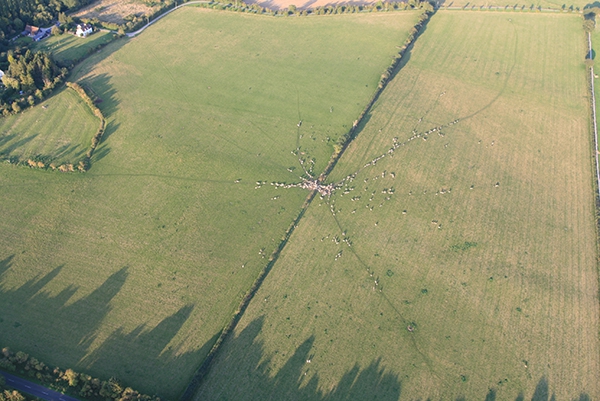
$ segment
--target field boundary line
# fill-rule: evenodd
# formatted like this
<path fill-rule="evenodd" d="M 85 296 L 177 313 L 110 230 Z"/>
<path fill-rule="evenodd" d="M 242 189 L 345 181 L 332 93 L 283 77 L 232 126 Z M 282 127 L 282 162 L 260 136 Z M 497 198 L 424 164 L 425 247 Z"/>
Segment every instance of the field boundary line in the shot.
<path fill-rule="evenodd" d="M 597 122 L 596 107 L 595 88 L 594 81 L 595 77 L 593 65 L 589 68 L 590 74 L 591 91 L 592 109 L 592 119 L 594 135 L 594 155 L 596 166 L 596 174 L 597 182 L 596 195 L 600 197 L 600 167 L 598 149 L 598 135 Z M 592 60 L 592 47 L 591 34 L 592 33 L 588 32 L 588 39 L 589 59 Z"/>
<path fill-rule="evenodd" d="M 348 132 L 343 137 L 343 141 L 332 155 L 328 164 L 318 179 L 319 183 L 325 182 L 327 178 L 347 148 L 362 130 L 362 126 L 365 119 L 387 86 L 393 79 L 401 68 L 403 67 L 410 57 L 410 53 L 416 41 L 425 30 L 430 19 L 437 12 L 437 8 L 432 11 L 424 11 L 419 17 L 419 21 L 412 29 L 416 30 L 412 38 L 398 54 L 393 64 L 385 70 L 375 92 Z"/>
<path fill-rule="evenodd" d="M 137 31 L 131 32 L 126 34 L 127 37 L 132 38 L 143 32 L 148 27 L 164 17 L 178 9 L 187 5 L 194 4 L 208 4 L 212 1 L 189 1 L 191 2 L 186 2 L 176 6 L 157 17 L 153 20 L 149 22 Z"/>
<path fill-rule="evenodd" d="M 317 190 L 312 190 L 306 198 L 298 215 L 286 231 L 278 246 L 272 253 L 266 266 L 262 269 L 250 288 L 240 303 L 230 322 L 223 328 L 215 343 L 200 366 L 195 373 L 180 399 L 180 401 L 189 401 L 193 400 L 199 388 L 209 371 L 213 361 L 221 347 L 234 330 L 255 295 L 270 272 L 303 216 L 317 194 Z"/>
<path fill-rule="evenodd" d="M 273 267 L 297 226 L 317 194 L 318 190 L 311 190 L 304 202 L 298 215 L 286 231 L 279 245 L 271 255 L 267 264 L 262 270 L 244 297 L 230 322 L 224 327 L 212 348 L 198 369 L 181 397 L 179 401 L 189 401 L 193 400 L 204 379 L 209 372 L 213 361 L 221 347 L 234 330 L 254 296 L 257 292 Z M 349 131 L 343 136 L 344 140 L 340 146 L 333 154 L 327 166 L 317 180 L 318 184 L 325 181 L 346 148 L 358 134 L 356 131 L 382 92 L 404 64 L 406 59 L 405 55 L 409 52 L 420 35 L 424 31 L 431 16 L 435 13 L 435 9 L 431 11 L 424 11 L 419 17 L 419 21 L 412 27 L 415 31 L 409 41 L 399 53 L 393 64 L 384 71 L 377 89 Z"/>

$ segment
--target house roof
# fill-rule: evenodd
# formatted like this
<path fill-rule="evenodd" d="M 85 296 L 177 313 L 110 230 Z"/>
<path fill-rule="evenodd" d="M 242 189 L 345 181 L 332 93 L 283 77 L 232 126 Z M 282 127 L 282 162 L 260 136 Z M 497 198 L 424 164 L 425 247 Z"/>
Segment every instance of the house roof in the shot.
<path fill-rule="evenodd" d="M 37 34 L 40 28 L 35 26 L 26 25 L 24 33 L 25 32 L 27 32 L 29 34 L 33 34 L 33 35 Z"/>

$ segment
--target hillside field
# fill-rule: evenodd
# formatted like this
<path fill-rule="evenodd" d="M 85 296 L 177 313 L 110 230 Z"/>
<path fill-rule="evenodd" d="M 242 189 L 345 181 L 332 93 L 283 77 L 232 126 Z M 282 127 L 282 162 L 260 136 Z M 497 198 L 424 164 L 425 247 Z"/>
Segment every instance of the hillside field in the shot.
<path fill-rule="evenodd" d="M 69 78 L 90 88 L 107 120 L 106 132 L 93 157 L 91 170 L 84 174 L 63 174 L 0 165 L 0 339 L 3 345 L 27 352 L 47 363 L 86 372 L 104 379 L 117 375 L 128 386 L 169 399 L 178 398 L 207 353 L 300 210 L 309 192 L 301 189 L 277 190 L 270 182 L 298 183 L 303 172 L 298 157 L 317 174 L 327 164 L 337 139 L 346 132 L 374 92 L 381 75 L 419 17 L 418 12 L 332 16 L 320 18 L 275 18 L 186 7 L 165 17 L 136 38 L 116 40 L 78 65 Z M 22 118 L 54 111 L 37 107 L 15 118 Z M 36 133 L 26 129 L 19 132 L 21 142 Z"/>
<path fill-rule="evenodd" d="M 500 400 L 599 399 L 598 282 L 592 155 L 584 58 L 586 46 L 579 16 L 562 15 L 439 11 L 419 38 L 407 62 L 380 97 L 357 139 L 352 143 L 330 176 L 331 182 L 345 182 L 330 199 L 315 199 L 230 339 L 224 345 L 196 400 L 271 400 L 406 399 Z"/>
<path fill-rule="evenodd" d="M 52 163 L 59 165 L 65 163 L 71 163 L 75 165 L 83 158 L 90 147 L 92 138 L 98 127 L 99 121 L 92 113 L 86 104 L 74 90 L 65 88 L 60 90 L 53 96 L 36 107 L 29 109 L 22 113 L 0 119 L 0 158 L 4 160 L 13 159 L 25 161 L 30 158 L 38 158 L 47 164 Z"/>

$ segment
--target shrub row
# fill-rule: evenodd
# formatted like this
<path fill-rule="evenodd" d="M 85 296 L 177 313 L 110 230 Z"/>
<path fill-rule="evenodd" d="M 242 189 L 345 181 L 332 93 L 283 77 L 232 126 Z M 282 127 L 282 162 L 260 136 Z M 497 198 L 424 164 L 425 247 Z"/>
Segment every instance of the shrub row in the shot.
<path fill-rule="evenodd" d="M 28 399 L 24 396 L 19 392 L 15 390 L 3 390 L 5 391 L 0 391 L 0 401 L 25 401 Z M 2 386 L 0 384 L 0 390 L 2 390 Z"/>
<path fill-rule="evenodd" d="M 77 373 L 71 369 L 63 370 L 57 367 L 53 368 L 21 351 L 14 353 L 8 348 L 3 348 L 0 357 L 0 368 L 33 379 L 54 390 L 64 393 L 68 392 L 86 400 L 99 401 L 108 401 L 112 400 L 125 401 L 160 401 L 159 397 L 142 394 L 124 385 L 114 377 L 108 380 L 101 380 L 82 373 Z"/>
<path fill-rule="evenodd" d="M 113 35 L 112 39 L 105 42 L 92 47 L 88 48 L 86 54 L 78 58 L 72 59 L 68 61 L 68 64 L 56 60 L 57 65 L 68 68 L 70 70 L 72 70 L 74 66 L 92 54 L 105 47 L 109 44 L 116 40 L 119 36 L 116 34 L 111 33 L 110 35 Z M 61 35 L 68 35 L 71 33 L 64 33 Z"/>
<path fill-rule="evenodd" d="M 82 87 L 78 83 L 67 82 L 66 85 L 70 88 L 74 89 L 86 103 L 95 116 L 100 120 L 100 124 L 98 129 L 96 133 L 92 138 L 91 145 L 89 149 L 86 154 L 85 163 L 85 172 L 89 166 L 90 160 L 92 156 L 94 151 L 100 142 L 105 130 L 105 119 L 102 113 Z"/>
<path fill-rule="evenodd" d="M 524 11 L 526 10 L 538 12 L 547 11 L 552 11 L 575 12 L 580 12 L 580 7 L 576 7 L 571 4 L 568 8 L 565 3 L 559 8 L 543 8 L 539 5 L 533 5 L 535 4 L 527 5 L 517 4 L 501 6 L 491 5 L 475 5 L 468 3 L 460 7 L 452 7 L 448 5 L 443 6 L 444 9 L 452 9 L 473 10 L 502 11 L 518 11 L 516 10 Z"/>
<path fill-rule="evenodd" d="M 200 385 L 207 374 L 217 353 L 228 336 L 230 336 L 253 298 L 260 288 L 263 282 L 272 268 L 294 231 L 317 192 L 313 190 L 306 199 L 299 214 L 283 235 L 278 246 L 269 257 L 268 262 L 256 278 L 251 287 L 244 296 L 241 301 L 230 322 L 224 327 L 212 348 L 203 362 L 194 375 L 184 393 L 180 398 L 180 401 L 191 401 Z"/>
<path fill-rule="evenodd" d="M 134 14 L 126 16 L 124 19 L 124 23 L 120 24 L 104 21 L 97 18 L 80 18 L 81 22 L 87 23 L 110 30 L 117 31 L 122 34 L 128 32 L 136 31 L 142 27 L 149 21 L 153 20 L 168 10 L 175 7 L 175 2 L 169 3 L 160 3 L 160 7 L 153 9 L 152 13 L 147 15 L 138 15 Z"/>
<path fill-rule="evenodd" d="M 289 16 L 294 15 L 298 16 L 317 15 L 339 14 L 365 12 L 381 12 L 414 9 L 422 9 L 433 10 L 433 6 L 429 2 L 425 1 L 417 0 L 385 2 L 379 1 L 369 5 L 349 5 L 321 6 L 311 9 L 299 10 L 293 5 L 286 9 L 276 10 L 271 9 L 254 4 L 246 4 L 242 2 L 229 2 L 226 0 L 216 0 L 210 3 L 202 4 L 197 5 L 200 7 L 241 12 L 255 13 L 279 16 Z"/>
<path fill-rule="evenodd" d="M 390 65 L 382 74 L 377 89 L 369 101 L 348 132 L 340 137 L 337 143 L 334 147 L 334 151 L 331 157 L 329 164 L 319 178 L 322 182 L 331 171 L 339 158 L 351 141 L 356 137 L 357 129 L 383 90 L 387 85 L 390 79 L 398 68 L 401 60 L 408 49 L 413 45 L 415 41 L 422 32 L 430 17 L 433 13 L 433 7 L 421 7 L 424 11 L 419 17 L 417 24 L 410 29 L 409 34 L 403 45 L 399 49 L 398 53 L 394 56 Z"/>
<path fill-rule="evenodd" d="M 90 147 L 86 153 L 84 159 L 75 164 L 69 163 L 65 163 L 58 165 L 52 161 L 50 156 L 39 155 L 23 160 L 15 156 L 7 156 L 0 154 L 0 159 L 12 164 L 26 166 L 32 168 L 46 169 L 56 170 L 62 172 L 85 172 L 89 169 L 92 155 L 101 140 L 105 130 L 105 119 L 102 113 L 85 91 L 79 84 L 70 82 L 65 82 L 68 87 L 76 91 L 85 102 L 94 114 L 100 121 L 99 126 L 91 141 Z"/>

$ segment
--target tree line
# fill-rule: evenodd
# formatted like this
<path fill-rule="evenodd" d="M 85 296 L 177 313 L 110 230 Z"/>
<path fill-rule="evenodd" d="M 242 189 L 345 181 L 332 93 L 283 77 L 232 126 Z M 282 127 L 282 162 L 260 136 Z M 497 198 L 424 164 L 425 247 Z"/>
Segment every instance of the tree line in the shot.
<path fill-rule="evenodd" d="M 1 374 L 0 377 L 0 401 L 27 401 L 26 397 L 24 397 L 21 393 L 16 390 L 9 390 L 9 389 L 5 387 L 5 383 L 4 378 Z"/>
<path fill-rule="evenodd" d="M 50 55 L 46 53 L 40 52 L 35 53 L 27 49 L 18 48 L 10 51 L 6 54 L 6 61 L 8 68 L 1 80 L 5 87 L 0 93 L 0 114 L 7 115 L 20 112 L 23 108 L 31 106 L 44 99 L 57 86 L 63 82 L 68 72 L 67 68 L 59 68 L 55 63 Z"/>
<path fill-rule="evenodd" d="M 286 9 L 274 10 L 255 4 L 246 4 L 240 1 L 230 2 L 227 0 L 217 0 L 212 3 L 198 5 L 201 7 L 242 12 L 265 14 L 279 16 L 288 16 L 295 15 L 299 16 L 337 14 L 368 12 L 379 12 L 405 10 L 420 9 L 431 12 L 433 10 L 433 6 L 429 1 L 425 0 L 392 1 L 384 1 L 380 0 L 374 3 L 365 5 L 341 5 L 319 6 L 314 8 L 299 10 L 296 6 L 292 5 Z"/>
<path fill-rule="evenodd" d="M 43 384 L 44 386 L 63 393 L 69 393 L 83 399 L 93 401 L 160 401 L 159 397 L 142 394 L 135 390 L 122 384 L 120 380 L 114 377 L 107 380 L 102 380 L 83 373 L 78 373 L 71 369 L 63 370 L 57 367 L 52 368 L 23 352 L 13 352 L 8 348 L 3 348 L 0 355 L 0 368 L 24 377 L 28 377 Z M 5 390 L 0 392 L 0 401 L 26 401 L 24 396 L 15 391 Z"/>
<path fill-rule="evenodd" d="M 26 25 L 43 26 L 51 24 L 53 20 L 57 20 L 59 14 L 79 8 L 92 2 L 94 0 L 0 0 L 0 39 L 10 38 L 23 31 Z"/>
<path fill-rule="evenodd" d="M 80 162 L 80 171 L 85 171 L 89 168 L 90 160 L 104 133 L 105 127 L 105 119 L 100 109 L 96 105 L 83 88 L 78 83 L 66 82 L 66 85 L 76 91 L 85 102 L 93 113 L 100 121 L 99 127 L 92 138 L 91 145 L 86 154 L 84 161 Z"/>

